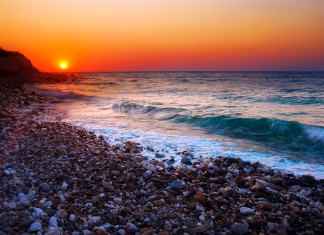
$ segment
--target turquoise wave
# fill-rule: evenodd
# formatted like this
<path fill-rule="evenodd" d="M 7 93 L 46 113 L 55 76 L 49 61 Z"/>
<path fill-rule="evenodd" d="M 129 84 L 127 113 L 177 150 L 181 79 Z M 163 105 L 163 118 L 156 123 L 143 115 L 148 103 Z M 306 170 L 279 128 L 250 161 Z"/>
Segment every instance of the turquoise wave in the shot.
<path fill-rule="evenodd" d="M 189 115 L 184 115 L 184 113 L 188 113 L 188 110 L 175 108 L 160 108 L 153 106 L 144 106 L 128 102 L 125 102 L 120 104 L 114 104 L 113 108 L 123 112 L 143 114 L 160 120 L 169 121 L 176 123 L 186 123 L 203 129 L 210 134 L 219 134 L 234 137 L 232 138 L 248 139 L 264 143 L 272 147 L 295 151 L 309 151 L 319 153 L 324 153 L 324 128 L 317 126 L 304 125 L 296 121 L 289 121 L 266 118 L 249 118 L 235 117 L 228 115 L 191 116 Z"/>

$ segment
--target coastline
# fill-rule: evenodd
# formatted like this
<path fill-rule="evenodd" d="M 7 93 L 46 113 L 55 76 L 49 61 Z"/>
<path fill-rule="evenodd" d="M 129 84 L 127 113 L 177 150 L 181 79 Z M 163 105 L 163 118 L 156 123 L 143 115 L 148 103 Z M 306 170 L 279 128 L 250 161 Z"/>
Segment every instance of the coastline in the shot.
<path fill-rule="evenodd" d="M 252 163 L 243 161 L 237 158 L 223 157 L 197 160 L 191 169 L 186 167 L 179 169 L 156 159 L 149 160 L 141 156 L 142 147 L 129 141 L 119 145 L 109 145 L 103 137 L 79 127 L 62 122 L 42 122 L 32 117 L 42 114 L 43 110 L 34 109 L 21 113 L 21 109 L 29 104 L 43 102 L 47 97 L 23 90 L 22 85 L 25 81 L 36 82 L 21 76 L 15 81 L 1 81 L 3 89 L 1 93 L 1 158 L 2 164 L 0 172 L 1 179 L 0 230 L 4 233 L 16 234 L 44 232 L 50 234 L 70 233 L 97 234 L 198 234 L 324 234 L 324 212 L 324 180 L 316 180 L 312 175 L 298 176 L 273 170 L 257 162 Z M 38 82 L 59 82 L 68 78 L 60 75 L 45 74 Z"/>

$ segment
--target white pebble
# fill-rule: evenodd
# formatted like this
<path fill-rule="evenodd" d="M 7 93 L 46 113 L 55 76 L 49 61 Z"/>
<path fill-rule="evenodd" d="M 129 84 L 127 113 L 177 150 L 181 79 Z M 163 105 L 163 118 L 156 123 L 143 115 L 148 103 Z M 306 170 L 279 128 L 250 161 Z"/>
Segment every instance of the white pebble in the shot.
<path fill-rule="evenodd" d="M 34 223 L 29 227 L 29 231 L 33 232 L 38 231 L 42 228 L 41 223 L 40 222 L 36 222 Z"/>
<path fill-rule="evenodd" d="M 117 197 L 113 199 L 115 203 L 122 203 L 122 199 Z"/>
<path fill-rule="evenodd" d="M 205 220 L 205 217 L 202 215 L 201 216 L 200 214 L 199 219 L 203 221 Z"/>
<path fill-rule="evenodd" d="M 49 223 L 51 225 L 55 227 L 59 226 L 58 225 L 57 218 L 53 216 L 53 217 L 50 218 Z"/>
<path fill-rule="evenodd" d="M 8 206 L 10 209 L 15 209 L 17 207 L 16 203 L 9 203 Z"/>
<path fill-rule="evenodd" d="M 69 217 L 69 219 L 71 222 L 75 220 L 76 216 L 73 214 L 72 213 Z"/>
<path fill-rule="evenodd" d="M 43 212 L 43 210 L 39 208 L 35 208 L 34 211 L 39 215 L 41 215 Z"/>

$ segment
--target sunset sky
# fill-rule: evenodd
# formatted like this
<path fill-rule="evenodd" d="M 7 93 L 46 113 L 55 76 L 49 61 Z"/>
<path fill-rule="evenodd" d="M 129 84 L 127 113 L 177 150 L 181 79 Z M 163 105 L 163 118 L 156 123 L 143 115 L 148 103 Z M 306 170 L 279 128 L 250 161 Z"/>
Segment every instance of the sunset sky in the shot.
<path fill-rule="evenodd" d="M 286 70 L 295 69 L 324 70 L 324 0 L 162 0 L 7 0 L 0 0 L 0 47 L 9 50 L 20 51 L 30 59 L 35 67 L 42 71 L 63 71 L 59 64 L 66 64 L 65 71 L 138 71 L 213 70 Z"/>

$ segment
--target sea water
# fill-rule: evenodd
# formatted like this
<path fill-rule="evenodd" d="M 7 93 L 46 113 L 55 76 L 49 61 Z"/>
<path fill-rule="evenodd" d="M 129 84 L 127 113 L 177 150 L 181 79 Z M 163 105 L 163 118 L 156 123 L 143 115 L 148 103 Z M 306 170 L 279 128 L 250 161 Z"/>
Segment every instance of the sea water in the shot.
<path fill-rule="evenodd" d="M 205 157 L 226 156 L 238 157 L 250 161 L 259 161 L 264 164 L 275 168 L 300 174 L 311 174 L 319 178 L 324 178 L 324 72 L 98 72 L 96 73 L 76 73 L 75 75 L 83 77 L 66 83 L 56 84 L 41 84 L 36 86 L 37 90 L 49 96 L 54 96 L 64 101 L 53 107 L 64 120 L 95 131 L 107 137 L 110 142 L 119 143 L 127 140 L 140 143 L 144 147 L 148 146 L 164 154 L 166 159 L 173 156 L 176 164 L 181 164 L 181 152 L 185 150 L 192 152 L 195 158 Z M 155 152 L 144 150 L 143 155 L 153 159 Z"/>

